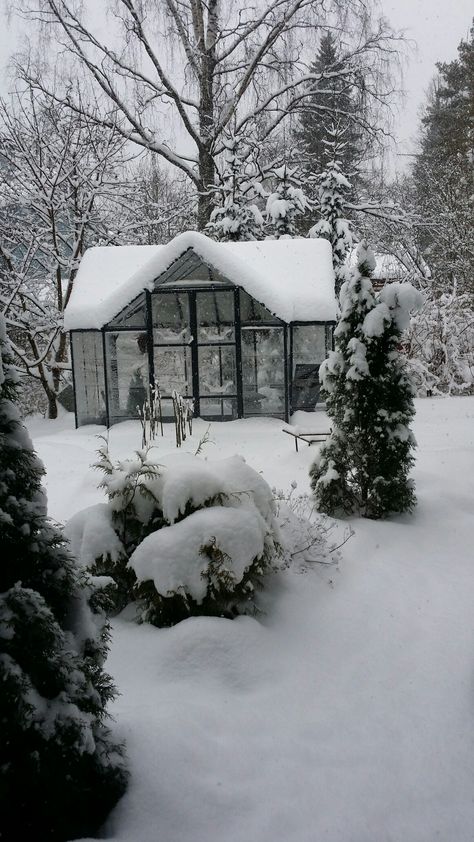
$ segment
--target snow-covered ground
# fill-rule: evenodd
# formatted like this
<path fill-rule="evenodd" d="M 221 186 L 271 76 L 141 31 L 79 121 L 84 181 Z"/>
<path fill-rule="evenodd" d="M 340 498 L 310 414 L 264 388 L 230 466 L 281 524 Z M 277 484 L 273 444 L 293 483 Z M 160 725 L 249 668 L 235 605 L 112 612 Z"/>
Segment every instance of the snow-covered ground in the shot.
<path fill-rule="evenodd" d="M 419 504 L 415 514 L 381 522 L 351 519 L 355 534 L 343 548 L 339 568 L 290 569 L 275 577 L 262 597 L 262 615 L 236 619 L 196 618 L 164 631 L 117 618 L 108 666 L 121 692 L 114 705 L 115 730 L 126 740 L 131 774 L 129 790 L 110 818 L 106 833 L 118 842 L 403 842 L 473 842 L 474 831 L 474 397 L 418 401 L 415 431 L 419 444 L 415 474 Z M 53 422 L 34 419 L 29 424 L 38 452 L 46 464 L 50 515 L 61 521 L 104 497 L 96 488 L 100 476 L 90 470 L 100 428 L 73 429 L 70 415 Z M 280 421 L 268 419 L 213 424 L 205 455 L 212 459 L 239 453 L 273 485 L 287 490 L 294 479 L 300 491 L 308 491 L 307 471 L 315 448 L 303 445 L 296 454 L 292 439 L 282 434 Z M 129 421 L 110 430 L 111 454 L 124 457 L 140 445 L 139 425 Z M 197 421 L 194 436 L 183 446 L 192 452 L 207 425 Z M 173 448 L 171 427 L 157 445 L 165 452 Z M 323 415 L 316 417 L 320 429 L 327 425 Z"/>

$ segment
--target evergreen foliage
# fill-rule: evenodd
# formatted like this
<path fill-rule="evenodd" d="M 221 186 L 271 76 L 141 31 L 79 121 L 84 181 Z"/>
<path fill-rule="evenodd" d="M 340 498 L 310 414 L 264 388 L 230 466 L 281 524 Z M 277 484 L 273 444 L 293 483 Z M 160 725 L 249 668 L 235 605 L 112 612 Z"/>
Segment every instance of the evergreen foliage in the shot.
<path fill-rule="evenodd" d="M 297 235 L 297 218 L 303 214 L 309 207 L 308 200 L 301 186 L 301 180 L 296 167 L 292 168 L 285 164 L 280 167 L 273 168 L 270 173 L 276 183 L 276 188 L 268 197 L 266 205 L 266 214 L 271 236 L 275 239 L 293 237 Z"/>
<path fill-rule="evenodd" d="M 343 284 L 347 279 L 348 272 L 345 262 L 352 245 L 352 235 L 349 221 L 345 217 L 345 208 L 346 198 L 351 185 L 341 168 L 344 149 L 347 145 L 339 126 L 334 126 L 328 131 L 329 139 L 324 141 L 326 152 L 327 163 L 321 175 L 317 177 L 318 187 L 318 192 L 316 204 L 320 217 L 319 221 L 310 229 L 309 236 L 328 239 L 332 247 L 333 263 L 335 274 L 335 287 L 337 296 Z"/>
<path fill-rule="evenodd" d="M 263 217 L 256 203 L 256 191 L 261 192 L 260 184 L 255 177 L 256 173 L 249 173 L 245 152 L 248 151 L 240 138 L 232 136 L 226 142 L 225 165 L 222 181 L 222 185 L 219 191 L 221 204 L 212 211 L 210 221 L 206 226 L 205 230 L 210 236 L 219 241 L 248 241 L 263 239 Z M 248 198 L 252 197 L 253 201 Z"/>
<path fill-rule="evenodd" d="M 347 71 L 335 37 L 331 31 L 322 36 L 316 59 L 310 64 L 310 72 L 321 78 L 319 84 L 313 82 L 311 90 L 302 102 L 299 113 L 299 123 L 293 133 L 293 140 L 302 169 L 305 174 L 311 200 L 317 202 L 318 183 L 316 179 L 328 166 L 327 144 L 331 141 L 332 126 L 337 123 L 347 142 L 340 148 L 338 157 L 340 170 L 347 175 L 351 183 L 356 184 L 362 159 L 367 152 L 368 140 L 361 128 L 366 118 L 365 109 L 360 90 L 356 90 L 351 81 L 351 70 L 348 66 Z M 313 210 L 307 218 L 307 225 L 313 224 L 318 220 Z"/>
<path fill-rule="evenodd" d="M 436 282 L 436 294 L 451 293 L 456 283 L 458 293 L 474 295 L 474 140 L 473 129 L 474 97 L 474 25 L 468 40 L 461 42 L 456 59 L 448 63 L 438 63 L 438 76 L 430 91 L 422 126 L 419 151 L 413 171 L 418 209 L 424 220 L 419 230 L 419 242 Z"/>
<path fill-rule="evenodd" d="M 350 82 L 350 68 L 344 73 L 344 60 L 340 53 L 334 34 L 329 31 L 322 36 L 316 59 L 310 64 L 310 73 L 322 78 L 319 84 L 312 83 L 314 88 L 304 100 L 299 115 L 299 124 L 294 132 L 293 137 L 302 159 L 302 166 L 308 175 L 322 171 L 326 158 L 326 143 L 329 139 L 328 130 L 333 122 L 339 122 L 346 133 L 347 141 L 341 160 L 342 169 L 351 174 L 357 169 L 362 153 L 362 144 L 361 129 L 356 121 L 361 119 L 363 111 L 360 92 L 356 93 Z"/>
<path fill-rule="evenodd" d="M 341 318 L 335 332 L 336 348 L 321 366 L 320 376 L 328 414 L 333 423 L 332 432 L 309 471 L 318 509 L 329 514 L 358 512 L 367 517 L 380 518 L 392 512 L 410 511 L 415 505 L 414 486 L 408 475 L 413 463 L 414 438 L 409 427 L 414 414 L 413 389 L 404 358 L 398 349 L 403 331 L 408 325 L 410 310 L 421 306 L 421 295 L 409 284 L 388 284 L 376 299 L 370 279 L 375 263 L 373 254 L 362 241 L 357 250 L 358 265 L 340 291 Z"/>
<path fill-rule="evenodd" d="M 104 598 L 89 579 L 80 575 L 59 530 L 48 521 L 45 496 L 40 484 L 44 471 L 16 409 L 17 382 L 2 320 L 0 327 L 0 535 L 2 550 L 0 569 L 0 752 L 0 836 L 6 842 L 28 839 L 65 840 L 94 834 L 125 789 L 126 777 L 123 767 L 122 748 L 112 742 L 105 724 L 107 702 L 116 694 L 110 678 L 103 670 L 108 640 L 108 628 L 104 613 Z"/>

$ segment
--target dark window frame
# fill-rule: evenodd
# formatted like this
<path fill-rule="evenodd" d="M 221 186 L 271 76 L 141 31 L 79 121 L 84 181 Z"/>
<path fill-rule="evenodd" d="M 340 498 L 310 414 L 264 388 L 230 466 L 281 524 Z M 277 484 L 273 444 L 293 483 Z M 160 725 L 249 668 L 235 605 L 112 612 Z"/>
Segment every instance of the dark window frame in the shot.
<path fill-rule="evenodd" d="M 106 347 L 106 334 L 110 332 L 145 332 L 147 336 L 148 366 L 150 387 L 156 383 L 154 347 L 165 348 L 189 347 L 191 351 L 191 378 L 193 395 L 188 396 L 194 400 L 195 414 L 200 416 L 200 400 L 236 400 L 238 418 L 244 418 L 244 405 L 242 363 L 242 333 L 248 328 L 278 328 L 283 330 L 284 414 L 287 422 L 293 410 L 293 358 L 294 354 L 293 327 L 304 326 L 325 326 L 326 356 L 333 347 L 333 333 L 336 322 L 325 320 L 295 321 L 287 323 L 275 316 L 270 320 L 241 320 L 243 295 L 253 298 L 242 287 L 226 282 L 200 284 L 196 282 L 181 283 L 177 282 L 170 286 L 161 287 L 158 283 L 152 291 L 145 289 L 100 329 L 82 328 L 70 331 L 71 362 L 74 392 L 76 396 L 75 364 L 73 351 L 72 334 L 93 332 L 102 334 L 102 341 L 105 387 L 105 408 L 107 427 L 111 425 Z M 152 296 L 156 294 L 171 294 L 184 293 L 188 296 L 191 340 L 181 343 L 155 342 L 154 335 Z M 197 327 L 197 294 L 213 292 L 233 292 L 234 326 L 234 340 L 199 341 Z M 235 373 L 236 391 L 225 395 L 221 393 L 201 394 L 199 390 L 199 370 L 198 351 L 200 347 L 220 347 L 235 347 Z M 113 326 L 113 322 L 126 309 L 131 308 L 144 295 L 145 311 L 145 324 Z M 75 425 L 78 426 L 78 411 L 75 403 Z M 172 395 L 163 394 L 163 399 L 170 400 Z M 257 304 L 268 310 L 266 306 L 254 298 Z"/>

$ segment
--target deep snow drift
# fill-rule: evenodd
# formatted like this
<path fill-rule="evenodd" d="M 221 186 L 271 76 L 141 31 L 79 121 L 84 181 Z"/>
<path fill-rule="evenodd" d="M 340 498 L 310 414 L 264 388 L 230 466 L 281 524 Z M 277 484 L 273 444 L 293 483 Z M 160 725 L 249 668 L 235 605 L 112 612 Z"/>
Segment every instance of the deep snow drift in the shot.
<path fill-rule="evenodd" d="M 123 617 L 115 620 L 113 646 L 107 666 L 122 693 L 114 705 L 115 733 L 126 740 L 132 776 L 129 791 L 110 818 L 107 833 L 118 842 L 434 842 L 472 842 L 474 835 L 474 633 L 474 398 L 419 400 L 414 430 L 419 443 L 415 473 L 419 503 L 416 513 L 383 523 L 350 519 L 355 534 L 343 548 L 339 567 L 312 566 L 302 572 L 298 565 L 276 576 L 261 599 L 262 612 L 257 618 L 188 620 L 169 630 L 135 625 Z M 84 506 L 102 501 L 98 475 L 90 470 L 100 428 L 84 427 L 74 432 L 69 416 L 54 422 L 33 420 L 29 427 L 48 472 L 47 485 L 51 515 L 63 521 Z M 241 453 L 271 484 L 287 490 L 294 479 L 300 492 L 308 489 L 307 471 L 316 446 L 302 447 L 296 454 L 291 438 L 281 433 L 281 422 L 269 419 L 212 425 L 207 455 L 214 459 Z M 111 429 L 110 444 L 113 456 L 128 456 L 140 443 L 139 424 L 129 421 Z M 206 425 L 199 422 L 183 449 L 193 452 Z M 173 449 L 171 426 L 157 446 L 165 453 Z M 314 428 L 324 429 L 327 423 L 322 414 L 314 416 Z"/>

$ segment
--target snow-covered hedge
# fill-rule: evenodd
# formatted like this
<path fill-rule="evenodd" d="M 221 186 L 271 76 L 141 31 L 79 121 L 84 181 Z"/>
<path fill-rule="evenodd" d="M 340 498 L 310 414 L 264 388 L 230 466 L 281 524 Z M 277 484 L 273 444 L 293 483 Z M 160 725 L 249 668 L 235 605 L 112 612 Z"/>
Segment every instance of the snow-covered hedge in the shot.
<path fill-rule="evenodd" d="M 446 292 L 437 298 L 427 296 L 423 307 L 412 319 L 404 339 L 404 346 L 418 394 L 423 397 L 428 393 L 440 395 L 474 394 L 474 310 L 471 297 L 466 294 L 459 294 L 455 288 L 452 292 Z"/>
<path fill-rule="evenodd" d="M 139 617 L 158 625 L 169 625 L 188 616 L 201 614 L 233 616 L 252 603 L 255 588 L 282 552 L 272 492 L 266 481 L 238 456 L 212 462 L 190 454 L 171 454 L 158 460 L 150 451 L 137 451 L 135 458 L 112 463 L 105 443 L 100 449 L 98 467 L 105 473 L 101 485 L 106 491 L 108 502 L 85 509 L 73 517 L 66 526 L 66 534 L 76 555 L 83 565 L 98 575 L 109 575 L 114 581 L 113 595 L 116 611 L 135 601 L 139 607 Z"/>

